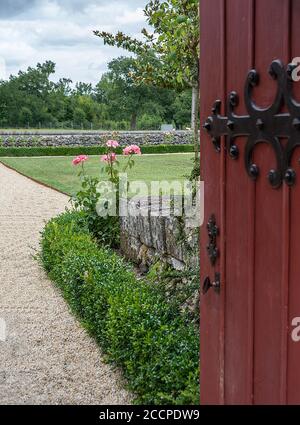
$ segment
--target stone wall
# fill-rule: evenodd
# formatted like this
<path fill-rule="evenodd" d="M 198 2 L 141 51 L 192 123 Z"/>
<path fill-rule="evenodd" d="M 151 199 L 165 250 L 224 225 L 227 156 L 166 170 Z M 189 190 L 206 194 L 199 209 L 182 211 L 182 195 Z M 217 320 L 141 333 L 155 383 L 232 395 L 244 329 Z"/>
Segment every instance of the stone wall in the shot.
<path fill-rule="evenodd" d="M 176 270 L 183 270 L 187 268 L 196 269 L 199 265 L 199 252 L 198 254 L 199 234 L 198 229 L 191 225 L 191 220 L 186 220 L 181 217 L 169 216 L 157 216 L 153 215 L 153 210 L 147 209 L 147 214 L 144 213 L 136 216 L 121 217 L 121 251 L 124 256 L 143 268 L 147 269 L 158 260 L 170 265 Z M 144 205 L 141 209 L 145 209 Z"/>
<path fill-rule="evenodd" d="M 7 147 L 18 147 L 49 146 L 56 147 L 69 146 L 71 147 L 84 146 L 88 147 L 93 146 L 103 145 L 103 139 L 109 135 L 109 132 L 53 132 L 49 133 L 43 132 L 0 132 L 0 146 Z M 118 139 L 122 147 L 129 144 L 146 145 L 152 145 L 169 144 L 178 145 L 193 144 L 191 131 L 174 131 L 170 132 L 154 131 L 144 131 L 134 132 L 118 132 Z"/>

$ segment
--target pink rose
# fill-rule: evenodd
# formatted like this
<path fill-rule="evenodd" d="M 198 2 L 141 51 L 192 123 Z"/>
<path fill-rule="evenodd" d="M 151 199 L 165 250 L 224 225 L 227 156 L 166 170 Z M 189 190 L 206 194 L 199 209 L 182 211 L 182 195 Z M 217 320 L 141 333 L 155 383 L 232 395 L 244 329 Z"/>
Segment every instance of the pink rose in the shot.
<path fill-rule="evenodd" d="M 74 158 L 72 162 L 74 166 L 76 166 L 88 160 L 88 156 L 84 155 L 80 155 L 75 158 Z"/>
<path fill-rule="evenodd" d="M 129 145 L 131 146 L 127 146 L 123 151 L 123 154 L 127 156 L 130 155 L 134 154 L 141 155 L 141 150 L 139 146 L 135 145 Z"/>
<path fill-rule="evenodd" d="M 117 141 L 113 140 L 108 140 L 106 144 L 106 146 L 111 148 L 115 148 L 119 147 L 119 143 Z"/>
<path fill-rule="evenodd" d="M 115 162 L 117 158 L 115 153 L 111 153 L 107 155 L 103 155 L 101 158 L 101 161 L 104 162 L 111 163 Z"/>

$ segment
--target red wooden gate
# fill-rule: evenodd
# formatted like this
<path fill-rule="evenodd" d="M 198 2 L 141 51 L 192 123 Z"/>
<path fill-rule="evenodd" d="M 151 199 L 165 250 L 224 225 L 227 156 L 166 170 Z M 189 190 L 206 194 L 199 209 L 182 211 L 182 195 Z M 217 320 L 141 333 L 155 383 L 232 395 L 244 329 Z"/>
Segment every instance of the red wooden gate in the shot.
<path fill-rule="evenodd" d="M 201 231 L 201 279 L 209 290 L 201 296 L 201 404 L 273 404 L 300 403 L 300 342 L 294 342 L 291 337 L 293 319 L 300 316 L 300 149 L 295 147 L 290 163 L 286 162 L 290 132 L 296 145 L 298 127 L 297 116 L 289 117 L 293 103 L 300 119 L 300 109 L 294 101 L 287 107 L 288 91 L 293 84 L 294 99 L 300 103 L 300 83 L 290 83 L 285 67 L 295 57 L 300 56 L 300 0 L 200 0 L 201 24 L 201 123 L 207 122 L 201 136 L 201 162 L 202 178 L 205 183 L 205 223 Z M 251 109 L 251 95 L 259 107 L 265 108 L 273 104 L 279 86 L 279 100 L 267 115 Z M 226 104 L 228 96 L 233 91 L 238 92 L 240 99 L 238 105 L 234 94 L 231 100 L 235 115 L 245 115 L 244 119 L 230 119 L 230 106 Z M 259 83 L 254 72 L 249 76 L 248 92 L 243 90 L 250 69 L 255 69 L 260 74 Z M 284 70 L 278 61 L 273 66 L 270 77 L 268 71 L 273 60 L 283 61 Z M 218 115 L 219 103 L 212 113 L 212 107 L 216 99 L 223 101 Z M 281 108 L 281 117 L 275 117 L 276 108 Z M 285 102 L 279 102 L 281 95 L 285 97 Z M 292 168 L 297 174 L 295 182 Z"/>

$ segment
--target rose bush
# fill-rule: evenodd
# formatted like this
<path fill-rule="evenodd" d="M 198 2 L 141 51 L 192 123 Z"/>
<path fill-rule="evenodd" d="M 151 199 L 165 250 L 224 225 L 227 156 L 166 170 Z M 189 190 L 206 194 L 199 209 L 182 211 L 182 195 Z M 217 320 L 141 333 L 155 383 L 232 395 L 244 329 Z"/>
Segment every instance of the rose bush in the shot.
<path fill-rule="evenodd" d="M 100 157 L 100 161 L 103 165 L 101 172 L 105 176 L 104 180 L 99 174 L 99 178 L 93 178 L 86 173 L 84 164 L 90 159 L 85 155 L 80 155 L 74 158 L 72 162 L 74 166 L 82 165 L 78 175 L 81 180 L 81 188 L 72 199 L 74 208 L 83 212 L 91 233 L 96 237 L 98 241 L 105 245 L 113 247 L 118 247 L 119 243 L 119 218 L 118 214 L 119 208 L 119 176 L 121 172 L 124 173 L 134 166 L 134 155 L 141 155 L 141 150 L 139 146 L 133 144 L 123 149 L 123 155 L 127 159 L 125 165 L 121 166 L 116 150 L 119 146 L 119 141 L 112 139 L 108 139 L 105 144 L 106 153 Z M 97 206 L 101 200 L 101 193 L 99 183 L 107 180 L 113 185 L 116 202 L 116 215 L 99 216 L 97 212 Z M 108 211 L 108 201 L 105 206 Z"/>

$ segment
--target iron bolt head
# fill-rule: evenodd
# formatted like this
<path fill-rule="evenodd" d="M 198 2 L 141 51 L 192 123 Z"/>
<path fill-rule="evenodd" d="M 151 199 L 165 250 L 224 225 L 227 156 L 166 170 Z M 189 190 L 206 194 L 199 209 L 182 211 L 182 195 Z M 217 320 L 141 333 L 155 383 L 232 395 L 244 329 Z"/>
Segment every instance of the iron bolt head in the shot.
<path fill-rule="evenodd" d="M 300 130 L 300 119 L 298 118 L 294 118 L 293 123 L 292 121 L 292 125 L 293 125 L 295 129 Z"/>
<path fill-rule="evenodd" d="M 249 71 L 248 78 L 249 84 L 253 87 L 257 85 L 259 81 L 259 75 L 256 70 L 252 69 L 254 70 Z"/>
<path fill-rule="evenodd" d="M 230 103 L 232 107 L 234 107 L 238 105 L 238 99 L 239 101 L 238 94 L 234 91 L 230 93 Z"/>
<path fill-rule="evenodd" d="M 290 186 L 291 186 L 295 183 L 296 177 L 296 173 L 293 169 L 289 168 L 290 169 L 287 169 L 284 177 L 287 185 Z"/>
<path fill-rule="evenodd" d="M 262 130 L 264 126 L 264 121 L 263 123 L 262 119 L 258 118 L 260 119 L 257 119 L 256 123 L 256 127 L 260 130 Z"/>
<path fill-rule="evenodd" d="M 234 122 L 230 120 L 228 120 L 227 124 L 227 128 L 231 130 L 235 129 L 234 128 Z"/>
<path fill-rule="evenodd" d="M 236 159 L 238 158 L 239 154 L 239 150 L 237 146 L 235 145 L 231 145 L 230 150 L 230 154 L 231 158 Z"/>
<path fill-rule="evenodd" d="M 272 169 L 271 169 L 268 175 L 269 182 L 270 182 L 273 187 L 279 186 L 278 185 L 278 172 L 276 170 Z"/>
<path fill-rule="evenodd" d="M 259 170 L 256 164 L 252 164 L 249 169 L 250 176 L 254 179 L 256 179 L 257 178 L 259 174 Z"/>

